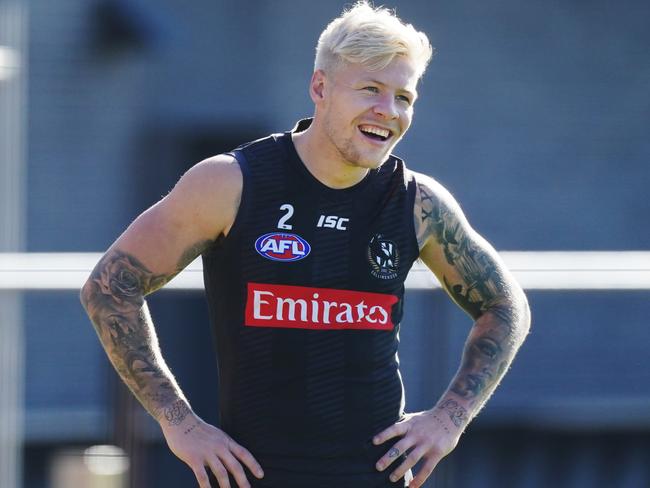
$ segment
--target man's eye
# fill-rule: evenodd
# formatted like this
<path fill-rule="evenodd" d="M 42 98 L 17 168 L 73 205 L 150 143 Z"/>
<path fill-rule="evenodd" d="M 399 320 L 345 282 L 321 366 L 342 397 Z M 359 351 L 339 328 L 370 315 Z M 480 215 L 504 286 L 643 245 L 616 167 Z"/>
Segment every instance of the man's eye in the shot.
<path fill-rule="evenodd" d="M 404 102 L 408 104 L 409 105 L 411 104 L 411 100 L 406 96 L 402 95 L 398 95 L 396 98 L 399 100 Z"/>
<path fill-rule="evenodd" d="M 480 349 L 483 354 L 491 358 L 495 357 L 496 355 L 496 350 L 492 347 L 488 345 L 479 346 Z"/>
<path fill-rule="evenodd" d="M 368 87 L 364 87 L 364 91 L 365 90 L 369 91 L 373 93 L 378 93 L 379 91 L 377 87 L 369 86 Z"/>
<path fill-rule="evenodd" d="M 499 351 L 499 346 L 493 340 L 486 338 L 482 338 L 477 341 L 475 345 L 478 350 L 484 355 L 490 358 L 494 358 L 498 355 Z"/>

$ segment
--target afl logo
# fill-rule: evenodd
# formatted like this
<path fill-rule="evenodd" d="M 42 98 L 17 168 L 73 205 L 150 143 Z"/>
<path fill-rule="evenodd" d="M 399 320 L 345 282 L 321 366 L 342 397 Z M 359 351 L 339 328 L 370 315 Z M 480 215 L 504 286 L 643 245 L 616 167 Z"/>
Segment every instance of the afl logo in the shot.
<path fill-rule="evenodd" d="M 370 241 L 368 246 L 367 255 L 371 268 L 370 274 L 378 279 L 387 280 L 393 279 L 398 276 L 399 262 L 399 253 L 397 247 L 394 242 L 384 238 L 381 234 L 376 234 Z"/>
<path fill-rule="evenodd" d="M 255 243 L 255 250 L 262 256 L 270 260 L 287 262 L 300 260 L 308 256 L 312 248 L 307 241 L 295 234 L 274 232 L 263 235 L 258 238 Z"/>

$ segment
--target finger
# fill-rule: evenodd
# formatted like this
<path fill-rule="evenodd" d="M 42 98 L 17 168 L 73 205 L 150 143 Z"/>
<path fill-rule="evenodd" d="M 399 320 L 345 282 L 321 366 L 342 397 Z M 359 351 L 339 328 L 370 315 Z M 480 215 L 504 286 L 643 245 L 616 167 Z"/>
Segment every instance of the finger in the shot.
<path fill-rule="evenodd" d="M 232 440 L 229 446 L 232 453 L 241 461 L 246 465 L 253 475 L 260 479 L 265 475 L 260 465 L 254 457 L 247 449 L 233 441 Z"/>
<path fill-rule="evenodd" d="M 373 438 L 373 442 L 375 445 L 379 445 L 392 438 L 405 435 L 409 431 L 410 425 L 406 422 L 402 422 L 394 424 L 378 434 Z"/>
<path fill-rule="evenodd" d="M 440 460 L 435 457 L 429 457 L 420 469 L 417 475 L 413 479 L 409 485 L 409 488 L 418 488 L 424 484 L 431 474 Z"/>
<path fill-rule="evenodd" d="M 208 464 L 218 483 L 220 488 L 231 488 L 231 486 L 228 477 L 228 473 L 226 469 L 221 462 L 216 456 L 214 456 L 208 459 Z"/>
<path fill-rule="evenodd" d="M 250 485 L 245 474 L 243 469 L 241 465 L 235 457 L 228 451 L 219 457 L 227 469 L 232 475 L 235 479 L 239 488 L 250 488 Z"/>
<path fill-rule="evenodd" d="M 414 449 L 411 453 L 407 455 L 405 460 L 391 473 L 390 477 L 391 481 L 395 482 L 400 479 L 418 462 L 425 452 L 421 447 L 420 449 Z"/>
<path fill-rule="evenodd" d="M 398 459 L 406 453 L 414 444 L 412 440 L 408 438 L 404 438 L 398 442 L 386 452 L 382 458 L 377 462 L 376 467 L 379 471 L 382 471 L 392 464 L 396 459 Z"/>
<path fill-rule="evenodd" d="M 196 468 L 190 466 L 199 484 L 199 488 L 211 488 L 209 479 L 204 467 Z"/>

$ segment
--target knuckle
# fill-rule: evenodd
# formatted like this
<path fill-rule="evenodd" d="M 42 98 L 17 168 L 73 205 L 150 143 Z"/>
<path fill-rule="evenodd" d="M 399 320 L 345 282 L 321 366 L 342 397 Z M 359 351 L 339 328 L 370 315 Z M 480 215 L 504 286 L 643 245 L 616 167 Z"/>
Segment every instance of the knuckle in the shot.
<path fill-rule="evenodd" d="M 219 444 L 216 444 L 213 450 L 217 455 L 221 458 L 230 453 L 230 451 L 227 446 L 222 443 L 217 443 Z"/>
<path fill-rule="evenodd" d="M 245 457 L 243 460 L 244 464 L 249 468 L 251 472 L 255 474 L 261 472 L 262 470 L 261 465 L 255 461 L 255 459 L 251 456 L 249 457 Z"/>
<path fill-rule="evenodd" d="M 402 454 L 403 452 L 403 447 L 406 443 L 406 439 L 404 438 L 403 438 L 399 440 L 393 445 L 393 449 L 397 449 L 399 450 L 399 454 Z"/>
<path fill-rule="evenodd" d="M 220 488 L 231 488 L 231 486 L 227 475 L 223 476 L 216 476 L 217 481 Z"/>
<path fill-rule="evenodd" d="M 400 465 L 399 470 L 405 474 L 406 472 L 416 464 L 416 460 L 412 458 L 409 457 L 404 460 L 404 462 Z"/>
<path fill-rule="evenodd" d="M 247 479 L 245 474 L 243 470 L 240 466 L 236 466 L 238 467 L 234 467 L 230 470 L 233 476 L 241 487 L 245 483 L 247 483 Z"/>
<path fill-rule="evenodd" d="M 246 476 L 244 472 L 243 468 L 239 462 L 231 455 L 226 458 L 223 461 L 227 467 L 228 470 L 238 482 L 240 485 L 242 481 L 246 481 Z"/>
<path fill-rule="evenodd" d="M 421 459 L 427 452 L 427 448 L 420 446 L 411 451 L 411 453 L 409 453 L 409 458 L 413 458 L 417 460 Z"/>
<path fill-rule="evenodd" d="M 194 473 L 197 480 L 199 484 L 202 488 L 207 487 L 209 488 L 209 480 L 207 475 L 204 471 L 200 472 L 194 470 Z"/>
<path fill-rule="evenodd" d="M 249 454 L 249 455 L 245 457 L 244 462 L 250 467 L 252 471 L 262 471 L 262 467 L 261 466 L 253 456 Z"/>
<path fill-rule="evenodd" d="M 209 468 L 217 479 L 221 482 L 225 477 L 227 479 L 228 475 L 227 471 L 221 463 L 217 461 L 214 461 L 210 463 Z"/>
<path fill-rule="evenodd" d="M 437 463 L 431 460 L 428 460 L 421 469 L 416 478 L 417 478 L 419 483 L 424 483 L 429 477 L 433 471 Z"/>
<path fill-rule="evenodd" d="M 227 466 L 230 471 L 241 471 L 241 468 L 242 469 L 240 464 L 233 455 L 229 452 L 222 458 L 223 463 Z"/>
<path fill-rule="evenodd" d="M 441 446 L 435 443 L 433 443 L 428 446 L 427 452 L 431 454 L 437 456 L 441 455 L 444 451 Z"/>
<path fill-rule="evenodd" d="M 396 482 L 397 481 L 401 478 L 403 477 L 403 473 L 399 473 L 398 471 L 394 471 L 390 476 L 389 478 L 392 482 Z"/>
<path fill-rule="evenodd" d="M 414 463 L 407 459 L 407 460 L 402 463 L 399 467 L 398 469 L 399 473 L 403 476 L 415 463 Z"/>
<path fill-rule="evenodd" d="M 233 454 L 238 458 L 246 462 L 255 462 L 255 461 L 251 453 L 245 448 L 239 445 L 232 449 Z"/>

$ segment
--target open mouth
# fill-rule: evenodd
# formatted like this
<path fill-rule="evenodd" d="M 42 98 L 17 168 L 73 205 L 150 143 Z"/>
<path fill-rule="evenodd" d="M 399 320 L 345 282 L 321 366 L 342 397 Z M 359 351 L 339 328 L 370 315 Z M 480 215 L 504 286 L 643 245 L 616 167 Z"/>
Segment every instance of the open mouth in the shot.
<path fill-rule="evenodd" d="M 392 135 L 392 131 L 386 129 L 371 125 L 360 125 L 358 128 L 363 135 L 373 140 L 380 141 L 385 141 L 389 139 Z"/>

